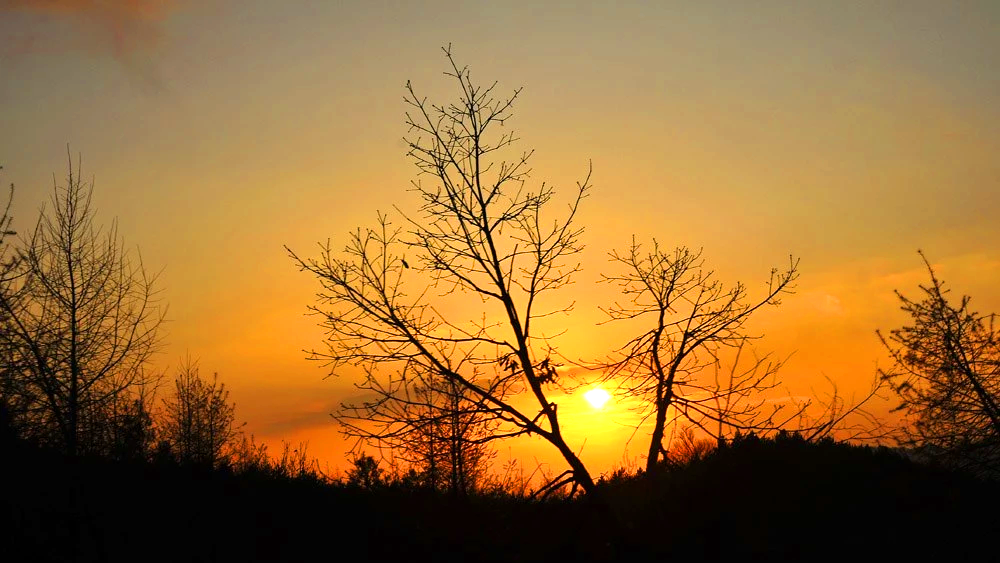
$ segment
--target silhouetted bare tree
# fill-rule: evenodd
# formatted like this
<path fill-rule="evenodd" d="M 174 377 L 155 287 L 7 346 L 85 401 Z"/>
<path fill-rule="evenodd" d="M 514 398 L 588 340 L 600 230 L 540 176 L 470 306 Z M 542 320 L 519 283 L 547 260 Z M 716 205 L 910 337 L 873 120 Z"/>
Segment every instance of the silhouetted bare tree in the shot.
<path fill-rule="evenodd" d="M 352 467 L 348 469 L 345 475 L 344 483 L 349 486 L 372 490 L 379 488 L 386 484 L 385 470 L 379 466 L 379 460 L 368 454 L 361 453 L 356 455 L 352 460 Z"/>
<path fill-rule="evenodd" d="M 211 381 L 204 380 L 200 375 L 197 363 L 188 358 L 180 366 L 175 377 L 173 394 L 163 400 L 164 408 L 160 437 L 170 444 L 171 451 L 180 462 L 214 466 L 223 461 L 225 448 L 232 446 L 239 430 L 234 426 L 235 416 L 235 405 L 229 402 L 229 393 L 224 384 L 218 381 L 218 375 L 214 373 Z"/>
<path fill-rule="evenodd" d="M 556 203 L 554 188 L 543 183 L 535 192 L 527 187 L 530 152 L 514 152 L 516 137 L 506 126 L 520 89 L 508 97 L 494 98 L 495 83 L 485 88 L 472 82 L 468 69 L 457 64 L 446 47 L 450 76 L 460 91 L 457 103 L 436 105 L 417 95 L 408 82 L 405 100 L 413 110 L 407 113 L 409 153 L 422 175 L 412 186 L 423 205 L 414 213 L 402 213 L 405 230 L 380 213 L 376 227 L 354 232 L 342 254 L 323 244 L 320 259 L 303 259 L 289 249 L 289 253 L 301 269 L 314 274 L 324 287 L 318 305 L 312 307 L 328 330 L 328 350 L 313 354 L 338 374 L 347 366 L 359 369 L 365 378 L 358 386 L 372 398 L 360 407 L 399 428 L 418 428 L 423 417 L 413 420 L 404 404 L 420 389 L 432 389 L 441 380 L 462 391 L 461 415 L 475 413 L 481 423 L 498 423 L 492 438 L 533 434 L 541 437 L 558 450 L 570 468 L 562 477 L 590 492 L 594 487 L 593 478 L 564 438 L 555 405 L 547 389 L 557 375 L 548 353 L 534 331 L 539 318 L 570 310 L 570 304 L 554 305 L 545 298 L 569 283 L 579 266 L 571 260 L 581 249 L 581 229 L 575 225 L 576 210 L 589 189 L 589 174 L 576 188 L 561 219 L 548 217 L 548 210 Z M 522 391 L 530 395 L 532 406 L 511 400 Z"/>
<path fill-rule="evenodd" d="M 496 453 L 489 441 L 496 426 L 495 421 L 488 419 L 470 399 L 469 392 L 461 387 L 453 380 L 441 379 L 439 389 L 429 388 L 426 393 L 428 418 L 426 423 L 417 435 L 418 451 L 423 450 L 422 465 L 426 474 L 431 477 L 431 486 L 444 489 L 459 495 L 478 490 L 483 484 Z"/>
<path fill-rule="evenodd" d="M 703 459 L 717 447 L 717 442 L 704 438 L 700 438 L 690 426 L 685 426 L 677 429 L 676 436 L 672 437 L 671 444 L 666 459 L 669 463 L 676 464 L 685 464 L 697 461 Z"/>
<path fill-rule="evenodd" d="M 19 418 L 16 414 L 25 411 L 24 399 L 17 385 L 18 380 L 15 376 L 17 370 L 10 359 L 14 355 L 10 341 L 4 333 L 0 338 L 0 441 L 20 436 Z M 12 286 L 19 274 L 18 255 L 11 250 L 10 238 L 17 234 L 12 228 L 13 217 L 10 212 L 15 187 L 11 184 L 8 192 L 7 201 L 0 216 L 0 296 L 8 295 Z M 7 314 L 0 307 L 0 327 L 6 326 Z"/>
<path fill-rule="evenodd" d="M 131 257 L 118 233 L 115 221 L 105 233 L 93 223 L 92 184 L 84 182 L 70 160 L 66 186 L 55 185 L 51 209 L 44 209 L 31 235 L 23 238 L 17 253 L 18 277 L 0 291 L 4 346 L 7 351 L 5 367 L 13 379 L 19 413 L 37 437 L 54 442 L 72 454 L 99 447 L 111 405 L 155 380 L 156 374 L 148 370 L 148 360 L 159 344 L 158 331 L 165 312 L 158 304 L 154 288 L 156 277 L 147 274 L 140 259 Z"/>
<path fill-rule="evenodd" d="M 430 488 L 460 493 L 475 489 L 476 483 L 488 468 L 493 451 L 488 443 L 491 437 L 490 429 L 495 426 L 467 396 L 467 391 L 446 379 L 427 376 L 418 379 L 411 385 L 401 386 L 391 401 L 374 401 L 345 405 L 334 416 L 347 436 L 358 439 L 352 451 L 356 457 L 361 454 L 361 446 L 368 444 L 388 450 L 392 464 L 403 462 L 412 470 L 414 478 Z"/>
<path fill-rule="evenodd" d="M 420 379 L 421 383 L 401 388 L 391 402 L 346 406 L 335 416 L 347 435 L 360 438 L 360 442 L 374 443 L 391 449 L 393 461 L 403 461 L 415 470 L 424 486 L 461 495 L 477 490 L 484 481 L 496 452 L 490 443 L 497 423 L 472 400 L 468 390 L 445 378 L 428 376 Z"/>
<path fill-rule="evenodd" d="M 727 431 L 776 427 L 800 415 L 800 408 L 781 420 L 776 419 L 784 404 L 765 405 L 762 393 L 777 387 L 776 373 L 782 363 L 765 357 L 755 357 L 747 364 L 741 364 L 741 355 L 748 349 L 745 324 L 752 315 L 766 305 L 778 305 L 780 295 L 790 292 L 798 275 L 797 260 L 791 259 L 785 270 L 772 269 L 764 295 L 752 301 L 743 283 L 727 288 L 705 266 L 700 252 L 679 247 L 671 252 L 663 250 L 654 239 L 648 251 L 634 239 L 624 252 L 615 251 L 610 254 L 611 262 L 623 272 L 605 276 L 604 280 L 619 287 L 628 302 L 614 304 L 605 310 L 611 321 L 636 321 L 642 332 L 621 346 L 612 360 L 603 364 L 606 380 L 618 386 L 618 394 L 639 398 L 638 409 L 644 421 L 653 418 L 646 470 L 652 473 L 666 456 L 665 432 L 673 418 L 681 419 L 718 439 L 723 439 Z M 733 353 L 731 369 L 721 369 L 720 354 L 727 350 Z"/>
<path fill-rule="evenodd" d="M 995 472 L 1000 462 L 1000 335 L 995 326 L 996 314 L 980 314 L 970 309 L 970 296 L 963 296 L 956 305 L 947 300 L 948 292 L 921 251 L 931 284 L 919 286 L 922 293 L 920 300 L 913 300 L 896 291 L 902 308 L 911 318 L 913 324 L 877 334 L 894 359 L 893 367 L 878 372 L 894 389 L 902 402 L 899 408 L 913 418 L 907 438 L 909 444 L 942 454 L 943 458 L 980 472 Z"/>

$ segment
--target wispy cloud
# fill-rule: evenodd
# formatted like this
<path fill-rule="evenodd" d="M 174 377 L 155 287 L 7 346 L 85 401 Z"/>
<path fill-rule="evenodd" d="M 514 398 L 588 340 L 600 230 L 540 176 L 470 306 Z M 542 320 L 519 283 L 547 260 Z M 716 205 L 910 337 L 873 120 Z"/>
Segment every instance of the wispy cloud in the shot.
<path fill-rule="evenodd" d="M 140 80 L 141 85 L 158 89 L 162 86 L 156 76 L 154 58 L 163 41 L 164 34 L 163 27 L 166 18 L 177 9 L 179 2 L 174 0 L 0 0 L 0 57 L 9 59 L 33 55 L 83 55 L 95 57 L 110 57 L 119 63 L 131 78 Z"/>
<path fill-rule="evenodd" d="M 19 24 L 3 48 L 9 54 L 56 53 L 79 51 L 102 54 L 109 54 L 120 60 L 156 47 L 162 38 L 161 24 L 178 4 L 171 0 L 0 0 L 0 13 L 19 17 Z"/>

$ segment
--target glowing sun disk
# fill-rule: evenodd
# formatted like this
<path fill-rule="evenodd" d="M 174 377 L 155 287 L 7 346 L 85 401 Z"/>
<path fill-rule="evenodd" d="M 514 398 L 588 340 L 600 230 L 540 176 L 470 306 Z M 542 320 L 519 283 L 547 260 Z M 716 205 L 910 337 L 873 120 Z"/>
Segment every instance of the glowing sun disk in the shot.
<path fill-rule="evenodd" d="M 600 409 L 604 407 L 606 403 L 610 400 L 611 396 L 606 390 L 597 387 L 587 391 L 584 395 L 584 397 L 591 406 L 596 409 Z"/>

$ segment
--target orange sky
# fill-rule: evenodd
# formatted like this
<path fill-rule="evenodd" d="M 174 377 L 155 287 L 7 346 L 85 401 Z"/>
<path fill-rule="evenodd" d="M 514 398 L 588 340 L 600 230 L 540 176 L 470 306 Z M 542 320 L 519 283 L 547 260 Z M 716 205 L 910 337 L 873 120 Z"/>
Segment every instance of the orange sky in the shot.
<path fill-rule="evenodd" d="M 861 392 L 883 355 L 873 331 L 901 323 L 892 289 L 913 293 L 926 276 L 915 250 L 922 248 L 954 291 L 971 295 L 979 311 L 1000 311 L 1000 160 L 1000 67 L 1000 10 L 994 2 L 857 2 L 661 3 L 514 2 L 500 10 L 491 3 L 127 2 L 94 0 L 48 4 L 0 1 L 0 155 L 5 181 L 16 183 L 16 226 L 30 224 L 51 190 L 52 174 L 64 175 L 66 142 L 96 181 L 95 201 L 104 223 L 113 218 L 150 268 L 160 270 L 171 319 L 160 365 L 169 369 L 187 352 L 228 383 L 248 429 L 266 440 L 309 440 L 313 453 L 342 468 L 344 447 L 327 415 L 352 391 L 347 378 L 323 380 L 324 371 L 304 359 L 303 348 L 320 347 L 322 333 L 304 312 L 318 286 L 287 259 L 283 244 L 307 255 L 317 241 L 343 241 L 348 230 L 373 223 L 376 211 L 414 202 L 405 189 L 415 170 L 405 157 L 402 89 L 407 80 L 433 99 L 451 101 L 440 46 L 452 42 L 456 56 L 481 81 L 498 80 L 503 90 L 525 86 L 512 124 L 535 153 L 534 179 L 570 189 L 593 161 L 595 190 L 579 218 L 587 226 L 585 270 L 571 296 L 578 304 L 561 348 L 568 353 L 610 349 L 615 333 L 593 328 L 606 295 L 592 290 L 610 249 L 628 244 L 631 235 L 700 248 L 722 279 L 756 286 L 791 254 L 802 258 L 798 292 L 750 324 L 767 335 L 760 347 L 790 359 L 782 373 L 790 393 L 806 393 L 832 377 L 844 393 Z M 560 400 L 570 436 L 596 474 L 638 454 L 642 447 L 623 450 L 629 419 L 614 402 L 596 415 L 575 395 Z M 555 459 L 524 443 L 510 450 L 528 464 Z"/>

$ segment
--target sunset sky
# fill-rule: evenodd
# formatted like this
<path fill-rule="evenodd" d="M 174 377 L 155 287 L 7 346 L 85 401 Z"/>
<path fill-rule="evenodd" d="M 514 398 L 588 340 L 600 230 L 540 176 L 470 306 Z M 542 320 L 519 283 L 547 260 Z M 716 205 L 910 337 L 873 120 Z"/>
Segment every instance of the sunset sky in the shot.
<path fill-rule="evenodd" d="M 802 260 L 797 292 L 750 323 L 761 350 L 790 358 L 781 375 L 790 394 L 824 390 L 829 376 L 845 395 L 864 391 L 885 355 L 874 332 L 903 323 L 893 289 L 912 295 L 927 276 L 916 250 L 922 249 L 954 292 L 971 295 L 979 312 L 1000 311 L 1000 4 L 993 2 L 340 2 L 72 0 L 0 2 L 0 182 L 15 184 L 15 228 L 28 228 L 66 171 L 66 144 L 94 182 L 99 222 L 119 221 L 119 230 L 160 278 L 169 313 L 160 367 L 171 371 L 188 352 L 229 386 L 247 430 L 270 443 L 309 441 L 310 451 L 332 467 L 345 467 L 343 442 L 328 414 L 353 391 L 350 377 L 331 378 L 302 351 L 323 346 L 316 318 L 304 315 L 319 286 L 287 257 L 284 244 L 309 257 L 321 240 L 341 247 L 349 230 L 373 224 L 377 210 L 414 206 L 406 187 L 417 171 L 405 156 L 404 85 L 411 79 L 417 92 L 444 103 L 454 100 L 441 47 L 448 44 L 475 79 L 508 92 L 523 86 L 511 125 L 535 151 L 533 181 L 571 189 L 593 162 L 593 191 L 578 220 L 587 227 L 583 274 L 569 291 L 578 305 L 560 349 L 573 356 L 612 349 L 619 335 L 595 327 L 608 294 L 593 290 L 610 252 L 636 237 L 698 248 L 724 281 L 745 281 L 757 296 L 772 266 L 786 265 L 790 253 Z M 596 474 L 641 454 L 643 446 L 624 449 L 630 419 L 615 400 L 597 412 L 579 394 L 558 399 L 571 441 Z M 499 446 L 528 465 L 557 458 L 531 443 Z"/>

